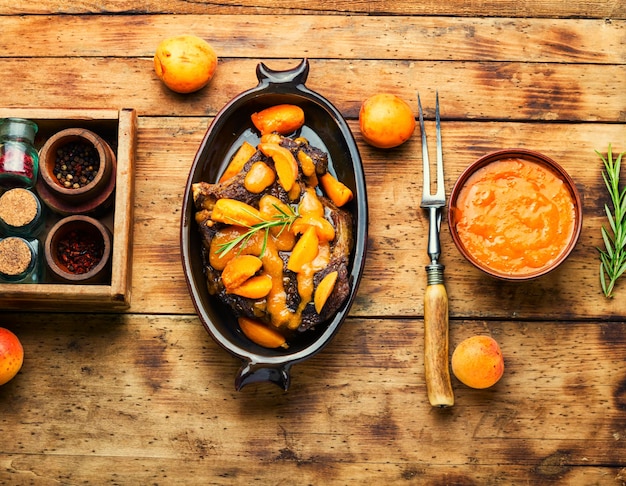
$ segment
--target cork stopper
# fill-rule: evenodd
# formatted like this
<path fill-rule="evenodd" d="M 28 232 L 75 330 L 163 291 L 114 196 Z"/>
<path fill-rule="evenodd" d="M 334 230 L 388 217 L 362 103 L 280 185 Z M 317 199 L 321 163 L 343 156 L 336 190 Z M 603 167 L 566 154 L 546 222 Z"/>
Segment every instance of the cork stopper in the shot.
<path fill-rule="evenodd" d="M 39 211 L 39 205 L 35 196 L 28 190 L 21 188 L 17 188 L 8 191 L 0 197 L 0 219 L 4 221 L 7 225 L 18 228 L 28 225 L 34 221 Z"/>
<path fill-rule="evenodd" d="M 31 249 L 27 243 L 23 239 L 16 237 L 9 237 L 0 241 L 0 273 L 10 277 L 16 277 L 25 273 L 31 264 L 33 256 Z"/>

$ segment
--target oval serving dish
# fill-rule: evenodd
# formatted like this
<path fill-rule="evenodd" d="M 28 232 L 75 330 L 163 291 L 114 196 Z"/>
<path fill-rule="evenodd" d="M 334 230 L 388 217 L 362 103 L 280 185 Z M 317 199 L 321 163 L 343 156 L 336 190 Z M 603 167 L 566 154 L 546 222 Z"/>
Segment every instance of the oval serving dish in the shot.
<path fill-rule="evenodd" d="M 217 115 L 208 129 L 193 162 L 185 189 L 181 225 L 181 249 L 184 271 L 191 297 L 202 324 L 217 343 L 232 355 L 241 359 L 243 363 L 235 378 L 235 387 L 238 391 L 247 384 L 258 382 L 271 382 L 287 391 L 290 384 L 290 370 L 293 365 L 315 355 L 327 345 L 342 325 L 355 298 L 365 263 L 368 222 L 368 213 L 365 180 L 359 151 L 350 129 L 338 110 L 326 99 L 305 86 L 310 64 L 304 58 L 296 68 L 284 71 L 271 70 L 261 62 L 255 71 L 260 84 L 231 100 Z M 334 172 L 340 180 L 352 190 L 355 198 L 342 208 L 352 213 L 353 223 L 354 248 L 350 256 L 349 269 L 350 293 L 337 313 L 327 322 L 301 334 L 291 342 L 289 348 L 268 349 L 252 343 L 239 329 L 236 313 L 208 292 L 203 266 L 200 235 L 194 219 L 192 184 L 202 181 L 214 183 L 219 180 L 234 152 L 244 140 L 256 147 L 260 137 L 252 125 L 251 114 L 277 104 L 292 104 L 300 106 L 305 111 L 305 124 L 298 133 L 329 154 L 329 171 Z"/>

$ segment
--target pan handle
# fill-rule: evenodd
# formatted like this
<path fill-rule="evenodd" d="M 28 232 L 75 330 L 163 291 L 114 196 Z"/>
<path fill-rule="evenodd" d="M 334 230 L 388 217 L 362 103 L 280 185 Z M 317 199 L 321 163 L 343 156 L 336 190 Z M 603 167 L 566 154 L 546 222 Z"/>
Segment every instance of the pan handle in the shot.
<path fill-rule="evenodd" d="M 283 71 L 273 70 L 269 68 L 262 62 L 257 65 L 256 74 L 259 81 L 259 87 L 263 86 L 267 86 L 271 84 L 290 85 L 294 87 L 301 85 L 304 85 L 308 77 L 309 69 L 309 64 L 308 59 L 305 58 L 295 67 L 291 69 Z"/>
<path fill-rule="evenodd" d="M 290 364 L 279 364 L 273 365 L 265 363 L 260 363 L 244 362 L 243 366 L 239 370 L 235 379 L 235 387 L 238 392 L 245 386 L 252 383 L 256 383 L 267 382 L 272 383 L 287 391 L 290 384 Z"/>

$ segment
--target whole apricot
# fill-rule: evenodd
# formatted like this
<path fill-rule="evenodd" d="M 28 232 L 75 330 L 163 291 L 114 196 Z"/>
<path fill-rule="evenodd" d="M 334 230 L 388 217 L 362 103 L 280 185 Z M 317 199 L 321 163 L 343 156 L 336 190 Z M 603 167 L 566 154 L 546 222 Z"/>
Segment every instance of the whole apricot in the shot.
<path fill-rule="evenodd" d="M 504 361 L 502 353 L 498 344 L 492 337 L 484 335 L 478 335 L 466 339 L 459 344 L 454 350 L 451 361 L 452 369 L 455 376 L 463 383 L 472 388 L 482 389 L 487 388 L 497 383 L 502 376 L 504 371 Z"/>
<path fill-rule="evenodd" d="M 3 328 L 0 328 L 0 386 L 8 382 L 15 377 L 21 368 L 23 363 L 24 351 L 21 343 L 16 335 L 7 329 Z"/>
<path fill-rule="evenodd" d="M 362 104 L 359 115 L 359 122 L 360 130 L 365 141 L 374 147 L 386 149 L 398 146 L 405 142 L 412 136 L 416 124 L 413 112 L 407 102 L 395 95 L 387 93 L 380 93 L 367 98 Z"/>
<path fill-rule="evenodd" d="M 217 56 L 210 44 L 203 39 L 193 35 L 179 35 L 161 41 L 157 48 L 154 58 L 154 68 L 157 75 L 166 86 L 177 93 L 190 93 L 205 87 L 213 77 L 217 67 Z"/>

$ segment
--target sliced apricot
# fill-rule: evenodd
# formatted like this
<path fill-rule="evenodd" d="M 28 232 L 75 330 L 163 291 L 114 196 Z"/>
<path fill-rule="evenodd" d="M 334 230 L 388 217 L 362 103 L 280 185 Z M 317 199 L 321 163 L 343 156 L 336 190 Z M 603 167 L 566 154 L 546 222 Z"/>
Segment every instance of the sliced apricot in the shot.
<path fill-rule="evenodd" d="M 239 317 L 238 321 L 240 328 L 245 336 L 258 345 L 268 348 L 288 347 L 285 337 L 278 331 L 269 327 L 261 322 L 245 317 Z"/>
<path fill-rule="evenodd" d="M 314 302 L 315 308 L 317 313 L 320 314 L 325 304 L 332 292 L 336 283 L 338 275 L 338 271 L 334 271 L 327 274 L 321 281 L 318 285 L 315 291 L 314 298 Z"/>
<path fill-rule="evenodd" d="M 272 288 L 272 279 L 270 275 L 266 274 L 253 276 L 237 287 L 231 290 L 229 293 L 252 299 L 260 299 L 268 295 Z"/>
<path fill-rule="evenodd" d="M 273 159 L 279 182 L 285 191 L 289 192 L 292 188 L 298 176 L 298 165 L 292 153 L 286 148 L 273 143 L 260 143 L 258 147 L 264 155 Z"/>
<path fill-rule="evenodd" d="M 216 222 L 247 227 L 264 222 L 259 210 L 241 201 L 227 198 L 221 198 L 216 201 L 211 214 L 211 219 Z"/>
<path fill-rule="evenodd" d="M 300 272 L 305 265 L 313 261 L 317 255 L 319 250 L 319 239 L 314 227 L 310 226 L 305 231 L 296 243 L 292 251 L 287 264 L 287 268 L 292 271 L 297 273 Z"/>
<path fill-rule="evenodd" d="M 283 137 L 277 133 L 266 133 L 261 135 L 260 143 L 269 143 L 278 144 L 282 141 Z"/>
<path fill-rule="evenodd" d="M 327 195 L 333 202 L 336 206 L 341 207 L 353 199 L 353 193 L 349 188 L 329 173 L 328 172 L 319 177 L 322 187 Z"/>
<path fill-rule="evenodd" d="M 315 191 L 315 189 L 311 187 L 307 187 L 303 194 L 298 206 L 298 210 L 300 215 L 310 215 L 320 217 L 324 217 L 325 210 Z"/>
<path fill-rule="evenodd" d="M 315 174 L 315 165 L 312 158 L 302 150 L 298 150 L 297 155 L 298 160 L 300 163 L 300 167 L 302 168 L 302 172 L 305 176 L 309 177 Z"/>
<path fill-rule="evenodd" d="M 305 119 L 304 111 L 299 106 L 288 104 L 282 104 L 273 106 L 251 115 L 251 119 L 255 127 L 263 134 L 275 132 L 285 135 L 290 134 L 303 126 Z"/>
<path fill-rule="evenodd" d="M 223 175 L 220 177 L 219 182 L 223 182 L 235 176 L 241 171 L 248 160 L 256 153 L 256 148 L 245 140 L 243 143 L 233 156 Z"/>
<path fill-rule="evenodd" d="M 329 221 L 322 217 L 307 214 L 296 219 L 291 227 L 291 232 L 297 235 L 305 232 L 308 227 L 314 227 L 320 242 L 326 242 L 334 240 L 335 236 L 335 230 L 333 226 Z"/>
<path fill-rule="evenodd" d="M 228 245 L 233 241 L 245 235 L 249 230 L 244 227 L 234 225 L 230 225 L 218 231 L 211 240 L 209 252 L 209 263 L 216 271 L 222 271 L 228 262 L 238 255 L 245 255 L 249 254 L 259 256 L 263 247 L 264 233 L 261 231 L 256 232 L 249 237 L 244 239 L 227 251 L 223 251 L 224 247 Z"/>
<path fill-rule="evenodd" d="M 259 257 L 252 255 L 238 255 L 231 259 L 225 266 L 221 275 L 222 281 L 227 292 L 231 292 L 257 273 L 262 267 L 262 261 Z"/>
<path fill-rule="evenodd" d="M 264 191 L 269 186 L 274 183 L 276 175 L 273 169 L 261 161 L 253 163 L 244 179 L 244 186 L 250 193 L 258 194 Z"/>

